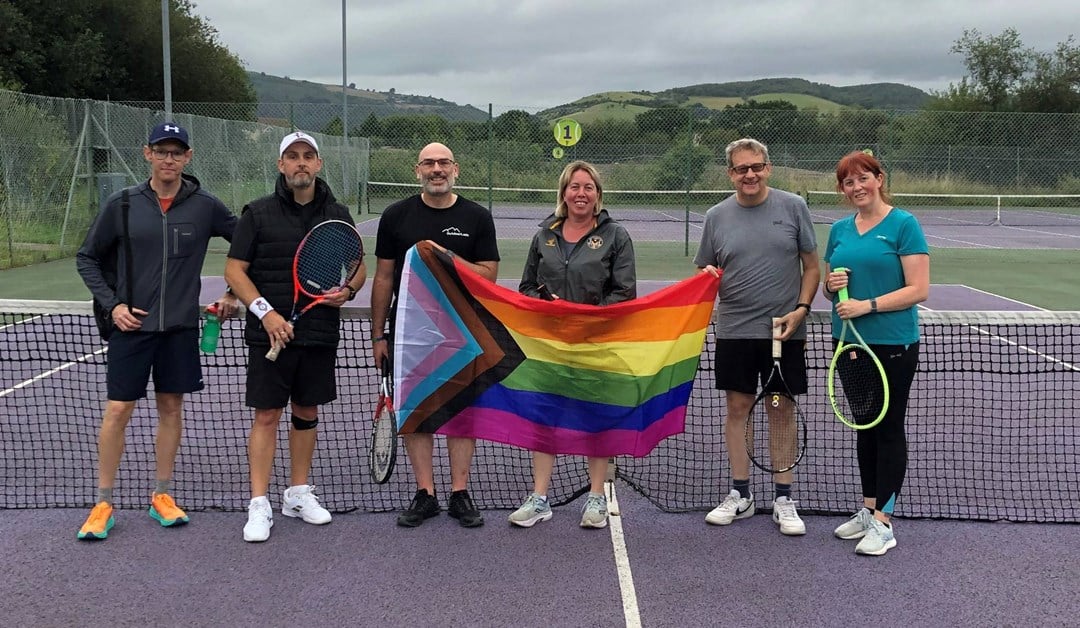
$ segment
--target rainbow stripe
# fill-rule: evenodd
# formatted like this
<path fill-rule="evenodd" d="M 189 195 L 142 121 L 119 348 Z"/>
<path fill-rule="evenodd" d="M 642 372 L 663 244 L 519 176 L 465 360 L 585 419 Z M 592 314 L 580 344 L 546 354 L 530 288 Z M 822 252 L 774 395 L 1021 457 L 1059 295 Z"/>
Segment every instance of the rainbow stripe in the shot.
<path fill-rule="evenodd" d="M 422 247 L 408 256 L 395 325 L 397 338 L 422 337 L 424 342 L 399 342 L 395 347 L 395 375 L 399 382 L 398 416 L 401 432 L 419 431 L 486 439 L 549 453 L 597 456 L 646 455 L 663 439 L 683 431 L 686 410 L 720 280 L 703 273 L 640 299 L 602 307 L 529 298 L 481 278 L 460 262 Z"/>

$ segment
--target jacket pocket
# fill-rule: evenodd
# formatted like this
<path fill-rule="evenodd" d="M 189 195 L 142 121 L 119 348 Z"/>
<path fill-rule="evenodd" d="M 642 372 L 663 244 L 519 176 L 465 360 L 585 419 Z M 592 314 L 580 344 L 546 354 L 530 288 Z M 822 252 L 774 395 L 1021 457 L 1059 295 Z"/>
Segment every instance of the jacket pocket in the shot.
<path fill-rule="evenodd" d="M 197 247 L 198 237 L 198 233 L 195 225 L 191 223 L 178 223 L 176 224 L 170 224 L 168 228 L 168 236 L 169 240 L 168 244 L 169 258 L 181 258 L 188 257 L 195 253 Z"/>

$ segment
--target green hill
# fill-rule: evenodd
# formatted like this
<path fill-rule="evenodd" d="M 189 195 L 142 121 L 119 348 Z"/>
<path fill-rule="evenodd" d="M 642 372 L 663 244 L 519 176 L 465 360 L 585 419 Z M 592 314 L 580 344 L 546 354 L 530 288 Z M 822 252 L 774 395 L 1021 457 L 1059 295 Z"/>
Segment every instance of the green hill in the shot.
<path fill-rule="evenodd" d="M 341 85 L 329 85 L 269 75 L 259 72 L 247 72 L 258 97 L 258 116 L 265 121 L 315 130 L 323 129 L 333 118 L 340 118 L 342 102 Z M 464 106 L 438 98 L 369 90 L 348 89 L 349 127 L 359 126 L 371 113 L 380 118 L 397 115 L 411 115 L 434 114 L 449 120 L 487 120 L 487 112 L 471 106 Z M 300 102 L 309 106 L 296 107 Z"/>
<path fill-rule="evenodd" d="M 750 81 L 695 85 L 670 89 L 659 92 L 607 92 L 590 95 L 570 103 L 545 110 L 538 114 L 548 120 L 570 115 L 596 119 L 601 111 L 611 112 L 611 117 L 620 118 L 632 106 L 645 109 L 666 106 L 701 106 L 709 109 L 720 110 L 732 105 L 744 103 L 752 99 L 757 101 L 784 100 L 801 109 L 814 109 L 824 112 L 834 112 L 846 107 L 870 109 L 918 109 L 930 98 L 929 94 L 913 87 L 894 83 L 879 83 L 840 87 L 793 78 L 775 78 Z"/>

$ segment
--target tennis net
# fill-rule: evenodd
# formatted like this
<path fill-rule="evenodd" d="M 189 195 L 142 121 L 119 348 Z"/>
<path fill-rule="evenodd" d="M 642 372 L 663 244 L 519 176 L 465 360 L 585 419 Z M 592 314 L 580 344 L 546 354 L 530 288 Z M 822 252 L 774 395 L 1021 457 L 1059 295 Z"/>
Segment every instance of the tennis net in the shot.
<path fill-rule="evenodd" d="M 603 194 L 603 206 L 621 221 L 658 222 L 703 222 L 705 213 L 711 207 L 732 194 L 733 190 L 605 190 Z M 454 190 L 469 199 L 486 206 L 490 193 L 493 217 L 502 221 L 513 220 L 525 220 L 531 237 L 536 224 L 554 211 L 558 194 L 556 189 L 464 186 L 455 186 Z M 366 211 L 371 214 L 380 214 L 388 205 L 420 192 L 419 185 L 387 182 L 367 182 Z"/>
<path fill-rule="evenodd" d="M 892 203 L 913 213 L 923 225 L 958 226 L 998 225 L 1020 227 L 1062 227 L 1080 229 L 1080 195 L 996 194 L 960 194 L 890 193 Z M 805 196 L 816 222 L 832 222 L 853 212 L 846 204 L 842 196 L 834 191 L 808 191 Z"/>
<path fill-rule="evenodd" d="M 923 343 L 907 419 L 910 459 L 906 483 L 895 512 L 898 516 L 982 520 L 1080 522 L 1080 490 L 1070 476 L 1080 467 L 1080 354 L 1080 312 L 923 312 Z M 88 302 L 0 301 L 0 418 L 0 471 L 6 479 L 0 491 L 3 508 L 87 507 L 96 495 L 96 440 L 104 397 L 105 347 L 98 339 Z M 402 458 L 390 483 L 378 487 L 367 478 L 366 456 L 378 378 L 369 353 L 370 322 L 366 308 L 345 308 L 338 366 L 339 399 L 323 408 L 312 479 L 325 505 L 333 511 L 387 511 L 405 508 L 414 490 L 412 474 Z M 239 321 L 225 321 L 219 352 L 204 357 L 205 390 L 186 397 L 184 442 L 177 462 L 175 492 L 179 503 L 190 510 L 245 508 L 248 496 L 246 440 L 252 412 L 242 404 L 246 357 Z M 713 341 L 710 333 L 689 407 L 685 433 L 668 439 L 646 458 L 618 458 L 617 476 L 665 511 L 707 510 L 731 487 L 722 435 L 722 397 L 712 388 Z M 811 390 L 801 399 L 810 427 L 807 456 L 796 470 L 795 495 L 805 513 L 849 513 L 861 502 L 854 448 L 855 434 L 834 420 L 823 386 L 831 348 L 827 313 L 815 311 L 810 318 L 808 359 Z M 530 454 L 512 447 L 479 442 L 469 488 L 481 508 L 515 508 L 531 488 Z M 126 450 L 117 485 L 116 502 L 119 507 L 142 508 L 154 482 L 153 436 L 157 419 L 150 402 L 141 401 L 129 426 Z M 567 503 L 588 489 L 584 459 L 559 457 L 549 496 L 556 503 Z M 286 420 L 282 419 L 272 489 L 278 495 L 287 482 Z M 435 460 L 438 491 L 447 496 L 449 472 L 442 438 L 438 439 Z M 754 472 L 752 488 L 759 497 L 771 496 L 771 479 Z"/>

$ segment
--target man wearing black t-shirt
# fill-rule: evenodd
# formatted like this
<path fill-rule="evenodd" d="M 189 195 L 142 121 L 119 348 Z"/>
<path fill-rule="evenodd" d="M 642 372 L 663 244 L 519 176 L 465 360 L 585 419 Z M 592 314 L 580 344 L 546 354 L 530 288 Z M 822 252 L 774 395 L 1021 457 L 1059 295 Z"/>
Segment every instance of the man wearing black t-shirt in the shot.
<path fill-rule="evenodd" d="M 377 261 L 372 291 L 373 354 L 376 366 L 389 357 L 393 331 L 386 326 L 399 288 L 406 252 L 415 244 L 425 240 L 454 253 L 480 275 L 492 281 L 497 277 L 499 254 L 492 215 L 485 208 L 454 193 L 453 188 L 459 169 L 449 148 L 439 143 L 432 143 L 421 149 L 415 170 L 422 192 L 392 205 L 383 212 L 378 228 L 375 253 Z M 397 517 L 398 526 L 417 527 L 426 519 L 437 515 L 441 509 L 435 494 L 433 471 L 433 435 L 413 433 L 403 437 L 418 489 L 407 510 Z M 475 444 L 475 439 L 447 436 L 447 444 L 450 460 L 452 489 L 447 513 L 465 527 L 483 526 L 483 518 L 466 490 Z"/>

